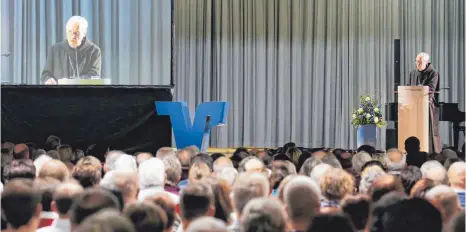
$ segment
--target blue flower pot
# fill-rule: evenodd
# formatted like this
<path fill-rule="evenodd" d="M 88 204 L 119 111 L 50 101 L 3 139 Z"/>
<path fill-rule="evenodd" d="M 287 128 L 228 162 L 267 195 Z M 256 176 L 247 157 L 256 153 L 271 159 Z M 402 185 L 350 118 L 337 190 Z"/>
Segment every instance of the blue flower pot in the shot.
<path fill-rule="evenodd" d="M 357 147 L 359 147 L 362 145 L 369 145 L 375 147 L 376 147 L 377 136 L 378 132 L 378 127 L 374 124 L 368 124 L 366 125 L 362 125 L 358 127 L 357 134 Z"/>

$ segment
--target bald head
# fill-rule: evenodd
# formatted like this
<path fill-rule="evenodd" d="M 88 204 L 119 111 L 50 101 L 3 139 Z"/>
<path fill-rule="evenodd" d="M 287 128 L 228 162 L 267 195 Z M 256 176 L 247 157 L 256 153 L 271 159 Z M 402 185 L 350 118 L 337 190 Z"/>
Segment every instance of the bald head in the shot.
<path fill-rule="evenodd" d="M 233 164 L 230 158 L 226 157 L 218 157 L 220 158 L 216 159 L 213 165 L 214 172 L 218 172 L 222 169 L 228 167 L 233 167 Z"/>
<path fill-rule="evenodd" d="M 151 153 L 147 152 L 140 152 L 142 153 L 138 153 L 136 156 L 137 165 L 139 166 L 141 163 L 151 158 L 153 158 L 153 155 Z"/>
<path fill-rule="evenodd" d="M 448 171 L 448 178 L 450 182 L 450 186 L 454 189 L 459 189 L 464 191 L 466 183 L 465 179 L 466 167 L 466 163 L 462 161 L 458 162 L 456 162 L 451 165 Z"/>
<path fill-rule="evenodd" d="M 62 182 L 68 179 L 70 175 L 69 171 L 67 167 L 62 161 L 53 159 L 44 163 L 41 168 L 39 172 L 39 178 L 43 178 L 44 179 L 48 177 L 53 178 Z"/>

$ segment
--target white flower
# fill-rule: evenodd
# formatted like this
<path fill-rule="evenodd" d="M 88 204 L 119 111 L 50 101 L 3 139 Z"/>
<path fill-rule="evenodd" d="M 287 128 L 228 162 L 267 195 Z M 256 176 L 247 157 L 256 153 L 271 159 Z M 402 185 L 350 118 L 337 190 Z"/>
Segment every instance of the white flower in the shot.
<path fill-rule="evenodd" d="M 372 99 L 370 97 L 366 97 L 365 100 L 366 101 L 370 101 Z"/>
<path fill-rule="evenodd" d="M 367 120 L 368 119 L 372 116 L 368 113 L 366 115 Z"/>
<path fill-rule="evenodd" d="M 378 117 L 375 117 L 374 119 L 374 123 L 378 123 L 379 120 Z"/>
<path fill-rule="evenodd" d="M 360 107 L 358 110 L 359 113 L 362 113 L 363 111 L 362 107 L 361 109 Z"/>
<path fill-rule="evenodd" d="M 352 117 L 354 119 L 356 119 L 357 115 L 356 117 L 356 114 L 353 114 Z"/>
<path fill-rule="evenodd" d="M 379 108 L 374 108 L 374 112 L 376 113 L 379 112 Z"/>

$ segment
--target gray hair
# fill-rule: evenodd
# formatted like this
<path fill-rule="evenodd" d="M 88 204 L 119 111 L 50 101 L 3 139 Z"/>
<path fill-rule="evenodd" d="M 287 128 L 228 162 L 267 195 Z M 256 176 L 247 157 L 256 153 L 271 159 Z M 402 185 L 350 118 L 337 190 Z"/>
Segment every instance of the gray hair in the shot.
<path fill-rule="evenodd" d="M 159 149 L 156 153 L 156 158 L 163 159 L 166 157 L 171 156 L 176 156 L 176 154 L 173 148 L 169 147 L 163 147 Z"/>
<path fill-rule="evenodd" d="M 166 183 L 173 186 L 176 186 L 181 177 L 182 169 L 181 164 L 179 160 L 176 156 L 172 155 L 171 156 L 167 156 L 162 160 L 164 164 L 165 168 L 166 178 Z"/>
<path fill-rule="evenodd" d="M 288 215 L 293 222 L 299 221 L 300 222 L 310 223 L 315 215 L 319 212 L 321 195 L 319 186 L 309 177 L 303 176 L 297 176 L 289 181 L 284 190 L 284 201 L 287 206 Z"/>
<path fill-rule="evenodd" d="M 107 171 L 111 171 L 115 169 L 115 165 L 116 161 L 120 155 L 125 154 L 124 152 L 116 150 L 108 152 L 106 156 L 105 157 L 105 165 L 107 169 Z"/>
<path fill-rule="evenodd" d="M 336 156 L 331 153 L 329 153 L 323 157 L 321 161 L 324 163 L 328 164 L 334 168 L 339 168 L 341 169 L 342 167 L 340 163 L 336 157 Z"/>
<path fill-rule="evenodd" d="M 435 160 L 425 162 L 420 169 L 422 174 L 424 178 L 430 179 L 435 182 L 433 183 L 440 184 L 446 184 L 448 183 L 448 179 L 447 172 L 443 165 L 439 162 Z"/>
<path fill-rule="evenodd" d="M 359 192 L 365 194 L 367 194 L 369 189 L 374 181 L 379 177 L 385 175 L 387 175 L 383 169 L 378 166 L 370 166 L 372 167 L 368 167 L 361 177 L 360 183 L 359 186 Z"/>
<path fill-rule="evenodd" d="M 243 173 L 238 176 L 232 189 L 233 200 L 236 212 L 236 213 L 241 214 L 244 208 L 249 201 L 255 198 L 265 197 L 269 195 L 270 187 L 269 181 L 265 175 L 260 173 Z"/>
<path fill-rule="evenodd" d="M 388 173 L 393 174 L 399 174 L 401 170 L 405 168 L 406 166 L 406 156 L 401 150 L 397 149 L 389 149 L 384 156 L 384 160 L 386 164 L 388 172 Z M 391 152 L 396 152 L 400 154 L 402 156 L 402 160 L 398 162 L 392 162 L 392 161 L 389 156 L 389 153 L 393 153 Z"/>
<path fill-rule="evenodd" d="M 415 57 L 422 56 L 424 61 L 430 61 L 430 55 L 429 54 L 425 52 L 422 52 L 420 53 Z"/>
<path fill-rule="evenodd" d="M 186 232 L 202 232 L 206 231 L 219 232 L 228 232 L 226 224 L 222 221 L 218 219 L 211 217 L 201 217 L 197 219 L 196 219 L 191 223 L 190 224 L 186 230 Z"/>
<path fill-rule="evenodd" d="M 80 28 L 83 32 L 87 32 L 88 28 L 88 22 L 84 17 L 80 16 L 73 16 L 67 21 L 65 29 L 66 28 L 68 30 L 76 23 L 78 23 Z"/>
<path fill-rule="evenodd" d="M 235 168 L 231 167 L 225 167 L 221 169 L 217 172 L 216 173 L 217 178 L 225 181 L 231 186 L 233 186 L 238 175 L 238 171 Z"/>
<path fill-rule="evenodd" d="M 146 189 L 151 187 L 162 186 L 163 188 L 165 181 L 165 169 L 163 161 L 158 158 L 152 158 L 140 164 L 139 169 L 139 176 L 140 188 L 141 190 Z"/>
<path fill-rule="evenodd" d="M 241 220 L 242 227 L 244 232 L 261 231 L 285 231 L 287 226 L 286 219 L 282 207 L 281 203 L 276 199 L 272 198 L 262 197 L 263 198 L 252 199 L 246 206 L 242 215 Z"/>
<path fill-rule="evenodd" d="M 352 166 L 355 172 L 356 171 L 357 173 L 361 173 L 363 165 L 367 162 L 372 160 L 372 158 L 370 154 L 362 151 L 355 154 L 352 158 Z"/>
<path fill-rule="evenodd" d="M 321 160 L 316 158 L 317 157 L 311 157 L 307 159 L 306 160 L 299 171 L 299 174 L 305 175 L 310 177 L 312 171 L 317 165 L 322 164 L 322 162 Z"/>
<path fill-rule="evenodd" d="M 426 192 L 425 197 L 426 199 L 431 200 L 437 200 L 445 212 L 447 220 L 448 219 L 452 218 L 460 209 L 460 205 L 457 193 L 452 189 L 448 186 L 444 185 L 439 185 L 432 188 Z"/>
<path fill-rule="evenodd" d="M 333 167 L 328 164 L 324 163 L 317 165 L 312 171 L 310 176 L 315 183 L 319 186 L 320 186 L 320 181 L 321 183 L 322 178 L 326 172 L 332 168 Z"/>
<path fill-rule="evenodd" d="M 247 163 L 248 163 L 253 160 L 258 162 L 258 163 L 262 164 L 262 167 L 265 168 L 265 166 L 262 160 L 257 157 L 253 156 L 249 156 L 245 158 L 239 163 L 238 171 L 241 172 L 239 173 L 244 172 L 249 170 L 246 170 Z"/>
<path fill-rule="evenodd" d="M 121 171 L 127 171 L 136 172 L 137 170 L 137 164 L 135 159 L 133 156 L 125 154 L 121 154 L 116 160 L 114 164 L 114 170 Z"/>

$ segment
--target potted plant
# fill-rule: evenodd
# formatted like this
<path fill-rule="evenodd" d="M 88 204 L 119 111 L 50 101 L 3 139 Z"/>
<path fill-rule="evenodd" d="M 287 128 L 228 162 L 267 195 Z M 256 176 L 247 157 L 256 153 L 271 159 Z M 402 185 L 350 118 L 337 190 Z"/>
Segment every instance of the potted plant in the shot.
<path fill-rule="evenodd" d="M 357 146 L 359 147 L 362 145 L 370 145 L 376 148 L 376 143 L 378 131 L 378 128 L 381 128 L 388 123 L 383 120 L 382 114 L 380 106 L 374 96 L 364 95 L 360 97 L 360 103 L 359 107 L 352 112 L 352 123 L 357 129 Z"/>

